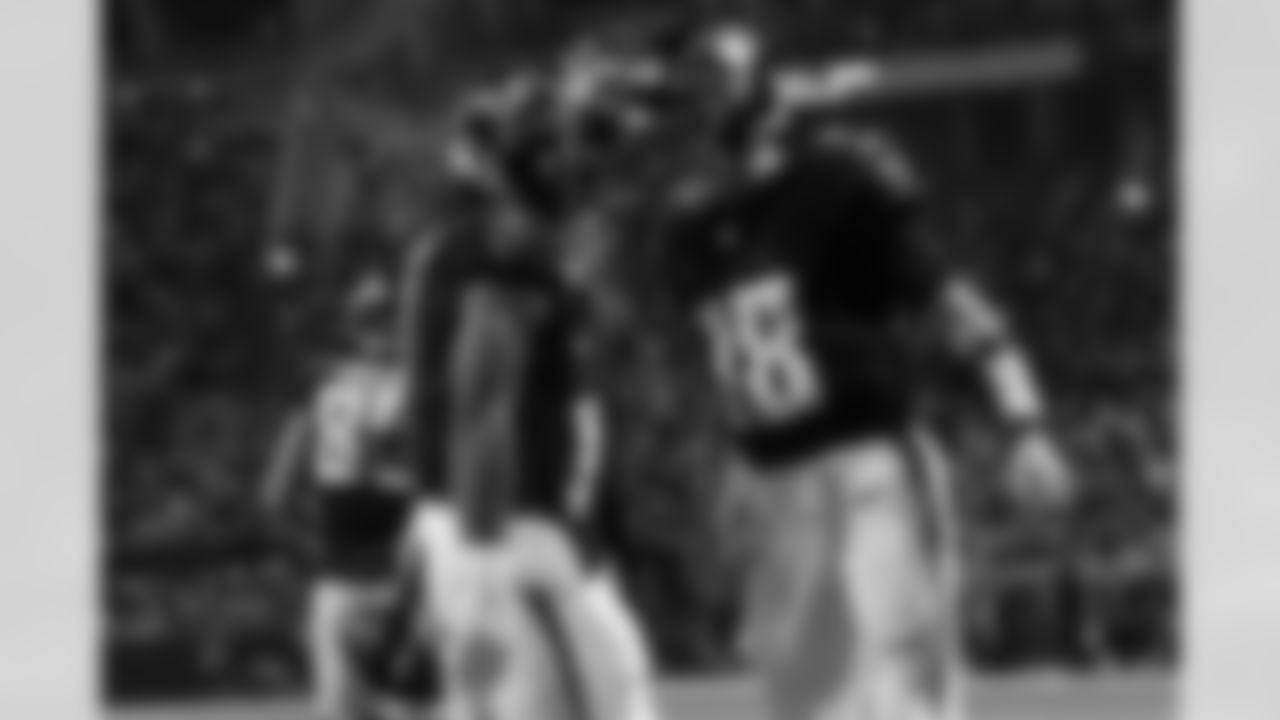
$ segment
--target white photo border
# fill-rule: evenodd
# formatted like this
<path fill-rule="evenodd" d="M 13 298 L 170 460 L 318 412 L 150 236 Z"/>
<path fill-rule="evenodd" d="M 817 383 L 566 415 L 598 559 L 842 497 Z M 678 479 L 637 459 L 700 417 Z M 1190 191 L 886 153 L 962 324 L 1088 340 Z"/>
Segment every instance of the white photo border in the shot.
<path fill-rule="evenodd" d="M 73 720 L 97 716 L 98 611 L 97 574 L 98 543 L 97 344 L 97 112 L 96 3 L 67 0 L 0 3 L 0 198 L 0 327 L 5 328 L 0 357 L 0 551 L 0 716 Z"/>

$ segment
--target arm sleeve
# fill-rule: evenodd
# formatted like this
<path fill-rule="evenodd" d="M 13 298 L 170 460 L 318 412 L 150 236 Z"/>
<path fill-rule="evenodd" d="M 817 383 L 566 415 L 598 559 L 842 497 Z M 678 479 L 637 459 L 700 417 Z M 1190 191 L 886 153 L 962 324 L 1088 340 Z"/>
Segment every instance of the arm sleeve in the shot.
<path fill-rule="evenodd" d="M 310 406 L 306 406 L 300 410 L 293 413 L 287 420 L 273 448 L 264 481 L 263 496 L 271 503 L 282 502 L 291 487 L 300 467 L 310 440 L 311 418 Z"/>

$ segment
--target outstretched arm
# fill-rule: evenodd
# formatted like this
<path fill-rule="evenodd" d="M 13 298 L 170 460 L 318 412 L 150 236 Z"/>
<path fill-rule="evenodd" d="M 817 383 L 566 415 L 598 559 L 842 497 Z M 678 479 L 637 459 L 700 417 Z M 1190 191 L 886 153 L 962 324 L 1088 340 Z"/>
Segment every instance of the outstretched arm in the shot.
<path fill-rule="evenodd" d="M 299 473 L 309 434 L 309 422 L 305 412 L 296 412 L 289 417 L 274 446 L 263 482 L 261 498 L 264 506 L 269 510 L 276 510 L 283 506 Z"/>
<path fill-rule="evenodd" d="M 1065 465 L 1049 432 L 1043 394 L 1026 356 L 1013 336 L 1004 317 L 970 280 L 954 277 L 943 286 L 941 295 L 942 317 L 947 335 L 953 348 L 976 364 L 1003 419 L 1013 434 L 1015 441 L 1009 478 L 1013 489 L 1024 501 L 1042 505 L 1055 505 L 1065 501 L 1071 492 L 1071 481 Z"/>
<path fill-rule="evenodd" d="M 1004 420 L 1012 427 L 1032 429 L 1043 424 L 1045 413 L 1042 392 L 1025 354 L 1011 331 L 1005 318 L 985 294 L 968 278 L 956 277 L 947 282 L 942 290 L 942 320 L 949 345 L 958 353 L 976 364 Z"/>

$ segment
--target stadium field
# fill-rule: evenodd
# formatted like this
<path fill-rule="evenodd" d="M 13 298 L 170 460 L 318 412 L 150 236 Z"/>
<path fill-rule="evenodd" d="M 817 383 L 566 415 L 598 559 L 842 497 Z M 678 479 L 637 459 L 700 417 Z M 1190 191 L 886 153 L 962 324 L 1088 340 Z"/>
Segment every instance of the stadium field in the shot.
<path fill-rule="evenodd" d="M 983 680 L 974 685 L 969 716 L 970 720 L 1171 720 L 1174 716 L 1176 678 L 1168 675 L 1126 675 L 1081 679 L 1052 676 Z M 669 682 L 665 699 L 673 720 L 760 720 L 759 703 L 749 682 L 732 679 Z M 308 714 L 299 702 L 285 700 L 248 704 L 235 703 L 119 709 L 109 715 L 110 720 L 309 720 Z"/>

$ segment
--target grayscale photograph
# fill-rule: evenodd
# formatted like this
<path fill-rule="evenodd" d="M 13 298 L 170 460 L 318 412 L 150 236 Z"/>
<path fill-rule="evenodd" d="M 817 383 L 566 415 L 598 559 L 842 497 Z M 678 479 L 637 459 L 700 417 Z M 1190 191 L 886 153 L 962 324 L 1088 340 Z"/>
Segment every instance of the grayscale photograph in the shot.
<path fill-rule="evenodd" d="M 245 0 L 215 3 L 108 0 L 100 3 L 99 394 L 98 688 L 113 720 L 1172 720 L 1181 667 L 1179 374 L 1178 9 L 1171 0 Z"/>

